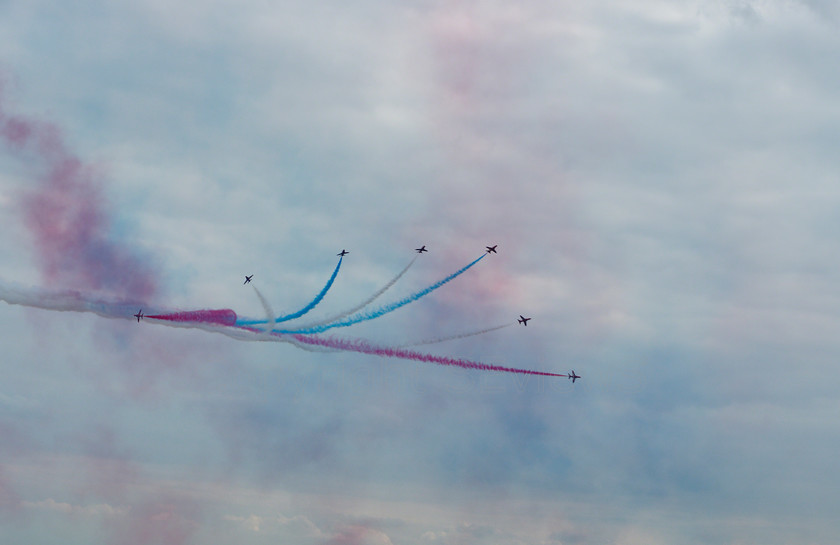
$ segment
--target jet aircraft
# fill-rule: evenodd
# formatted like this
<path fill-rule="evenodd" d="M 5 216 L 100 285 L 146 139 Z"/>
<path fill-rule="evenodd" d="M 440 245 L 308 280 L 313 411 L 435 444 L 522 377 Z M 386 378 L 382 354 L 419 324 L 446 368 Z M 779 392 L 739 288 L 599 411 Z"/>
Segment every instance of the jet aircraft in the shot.
<path fill-rule="evenodd" d="M 576 375 L 574 370 L 573 370 L 569 372 L 568 377 L 574 384 L 577 379 L 581 378 L 580 376 Z"/>
<path fill-rule="evenodd" d="M 342 257 L 348 254 L 349 252 L 344 249 L 339 253 L 336 255 Z"/>
<path fill-rule="evenodd" d="M 425 245 L 424 245 L 419 248 L 415 249 L 417 253 L 429 252 L 428 251 Z"/>
<path fill-rule="evenodd" d="M 523 317 L 525 316 L 519 315 L 518 323 L 520 323 L 524 325 L 525 326 L 527 326 L 527 322 L 532 319 Z"/>
<path fill-rule="evenodd" d="M 243 285 L 251 282 L 252 276 L 253 278 L 253 274 L 249 276 L 247 275 L 245 276 L 245 280 L 243 284 Z"/>
<path fill-rule="evenodd" d="M 140 309 L 137 314 L 133 315 L 137 319 L 138 324 L 143 317 L 144 317 L 142 310 L 143 309 Z"/>
<path fill-rule="evenodd" d="M 497 253 L 496 250 L 496 249 L 498 245 L 493 245 L 495 246 L 486 246 L 486 253 Z"/>

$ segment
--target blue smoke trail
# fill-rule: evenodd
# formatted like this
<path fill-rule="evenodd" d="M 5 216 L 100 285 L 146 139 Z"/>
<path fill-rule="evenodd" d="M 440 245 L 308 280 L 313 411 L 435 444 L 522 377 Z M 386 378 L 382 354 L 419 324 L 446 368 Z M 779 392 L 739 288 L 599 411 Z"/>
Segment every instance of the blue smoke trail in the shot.
<path fill-rule="evenodd" d="M 276 318 L 275 322 L 282 322 L 291 320 L 299 317 L 307 313 L 315 307 L 324 297 L 333 284 L 342 263 L 343 257 L 341 257 L 338 262 L 331 276 L 321 292 L 317 294 L 315 298 L 303 308 L 293 313 L 282 316 Z M 269 323 L 265 320 L 245 320 L 237 322 L 237 325 L 255 325 Z"/>
<path fill-rule="evenodd" d="M 356 314 L 345 320 L 303 329 L 289 330 L 276 330 L 273 332 L 280 333 L 311 334 L 320 333 L 333 328 L 350 326 L 363 321 L 372 320 L 417 300 L 447 283 L 460 275 L 484 258 L 488 254 L 484 254 L 462 268 L 434 284 L 403 299 L 398 301 L 371 311 Z"/>
<path fill-rule="evenodd" d="M 335 315 L 305 324 L 300 324 L 296 327 L 300 329 L 306 329 L 334 322 L 343 319 L 360 310 L 372 302 L 389 289 L 401 278 L 416 261 L 417 257 L 416 255 L 408 264 L 405 268 L 400 271 L 395 277 L 390 280 L 380 289 L 365 300 L 353 307 Z"/>

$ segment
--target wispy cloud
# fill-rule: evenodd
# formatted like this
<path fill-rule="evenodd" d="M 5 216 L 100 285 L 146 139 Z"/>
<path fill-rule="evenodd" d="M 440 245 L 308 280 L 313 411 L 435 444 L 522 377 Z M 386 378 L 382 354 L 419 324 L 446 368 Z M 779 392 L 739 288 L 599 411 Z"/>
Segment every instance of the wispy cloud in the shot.
<path fill-rule="evenodd" d="M 128 512 L 128 508 L 121 506 L 112 506 L 108 504 L 80 505 L 63 502 L 58 502 L 51 498 L 34 502 L 30 501 L 23 501 L 22 506 L 26 508 L 57 512 L 62 514 L 104 517 L 119 516 L 124 515 Z"/>
<path fill-rule="evenodd" d="M 289 538 L 296 536 L 299 538 L 320 538 L 325 536 L 324 532 L 310 520 L 304 516 L 300 515 L 292 517 L 286 517 L 281 514 L 268 517 L 252 514 L 247 516 L 225 515 L 224 520 L 239 524 L 251 531 L 271 534 L 282 533 Z"/>

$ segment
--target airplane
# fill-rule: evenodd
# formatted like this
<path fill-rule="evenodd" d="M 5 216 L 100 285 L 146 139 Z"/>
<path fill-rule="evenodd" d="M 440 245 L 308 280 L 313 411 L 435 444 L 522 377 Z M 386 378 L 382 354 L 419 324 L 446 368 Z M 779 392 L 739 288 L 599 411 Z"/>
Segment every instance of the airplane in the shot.
<path fill-rule="evenodd" d="M 428 251 L 425 245 L 424 245 L 419 248 L 415 249 L 417 253 L 429 252 Z"/>
<path fill-rule="evenodd" d="M 251 282 L 251 280 L 254 275 L 253 274 L 249 276 L 247 275 L 245 276 L 245 280 L 243 284 L 243 285 Z"/>
<path fill-rule="evenodd" d="M 339 253 L 336 255 L 342 257 L 348 254 L 349 252 L 344 249 Z"/>
<path fill-rule="evenodd" d="M 532 319 L 523 317 L 525 316 L 519 315 L 518 323 L 520 323 L 524 325 L 525 326 L 527 326 L 527 322 Z"/>
<path fill-rule="evenodd" d="M 580 376 L 576 375 L 574 370 L 573 370 L 569 372 L 568 377 L 574 384 L 577 379 L 581 378 Z"/>
<path fill-rule="evenodd" d="M 486 246 L 486 253 L 497 253 L 496 251 L 496 247 L 499 245 L 495 245 L 493 246 Z"/>
<path fill-rule="evenodd" d="M 139 323 L 140 321 L 144 316 L 142 310 L 141 308 L 136 315 L 132 315 L 137 318 L 137 322 Z"/>

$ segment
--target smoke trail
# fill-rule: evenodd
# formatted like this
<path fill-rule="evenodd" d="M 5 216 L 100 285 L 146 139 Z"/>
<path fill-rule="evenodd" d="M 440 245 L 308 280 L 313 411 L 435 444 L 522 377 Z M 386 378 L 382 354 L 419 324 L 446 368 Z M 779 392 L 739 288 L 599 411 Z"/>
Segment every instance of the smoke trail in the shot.
<path fill-rule="evenodd" d="M 256 342 L 265 341 L 286 342 L 307 350 L 329 350 L 348 351 L 479 370 L 562 377 L 567 375 L 498 366 L 455 358 L 436 356 L 403 349 L 378 346 L 361 339 L 343 339 L 297 334 L 292 335 L 276 332 L 267 335 L 264 329 L 236 326 L 236 313 L 230 309 L 216 309 L 214 310 L 180 311 L 170 312 L 160 311 L 142 318 L 158 325 L 196 329 L 222 334 L 237 340 Z M 47 292 L 39 290 L 15 288 L 0 285 L 0 300 L 13 304 L 59 311 L 90 312 L 111 319 L 133 319 L 133 313 L 137 308 L 137 303 L 132 302 L 91 299 L 76 292 Z"/>
<path fill-rule="evenodd" d="M 297 347 L 310 352 L 333 352 L 337 351 L 336 349 L 320 347 L 302 344 L 289 337 L 279 337 L 271 334 L 275 324 L 274 317 L 274 313 L 268 301 L 257 288 L 253 286 L 254 291 L 264 309 L 266 316 L 266 324 L 264 328 L 255 330 L 259 332 L 258 340 L 279 342 L 287 342 Z M 243 340 L 255 340 L 252 338 L 244 338 L 234 337 Z M 253 331 L 249 328 L 245 328 L 249 331 Z"/>
<path fill-rule="evenodd" d="M 156 320 L 180 323 L 198 323 L 217 324 L 223 326 L 235 326 L 237 315 L 232 309 L 203 309 L 192 311 L 180 311 L 171 313 L 151 315 L 144 316 L 144 318 Z"/>
<path fill-rule="evenodd" d="M 394 285 L 409 269 L 415 262 L 418 256 L 415 256 L 408 264 L 407 266 L 381 288 L 365 300 L 353 307 L 338 314 L 310 323 L 297 326 L 300 329 L 307 329 L 334 322 L 343 319 L 360 310 L 371 303 Z"/>
<path fill-rule="evenodd" d="M 60 131 L 51 124 L 6 113 L 4 106 L 2 82 L 0 82 L 0 139 L 9 151 L 44 170 L 35 182 L 29 184 L 21 203 L 26 225 L 32 234 L 39 254 L 43 274 L 48 284 L 69 288 L 81 288 L 107 291 L 117 295 L 146 298 L 155 292 L 155 283 L 148 266 L 126 247 L 110 238 L 110 222 L 95 167 L 85 164 L 68 150 Z"/>
<path fill-rule="evenodd" d="M 263 295 L 256 287 L 257 286 L 252 286 L 254 291 L 258 298 L 265 312 L 266 316 L 266 322 L 267 326 L 264 330 L 265 332 L 269 332 L 273 329 L 275 324 L 274 313 L 270 305 Z"/>
<path fill-rule="evenodd" d="M 366 341 L 357 339 L 355 340 L 295 334 L 293 338 L 302 343 L 334 348 L 345 351 L 349 351 L 385 357 L 392 357 L 449 366 L 454 366 L 469 369 L 546 376 L 564 377 L 568 375 L 492 365 L 468 360 L 433 355 L 397 348 L 382 347 L 371 344 Z"/>
<path fill-rule="evenodd" d="M 417 300 L 447 283 L 460 275 L 484 258 L 488 254 L 484 254 L 467 265 L 443 279 L 432 285 L 403 299 L 380 308 L 366 313 L 360 313 L 342 321 L 322 325 L 308 328 L 301 328 L 290 330 L 280 330 L 279 333 L 305 334 L 311 334 L 320 333 L 333 328 L 340 327 L 346 327 L 363 321 L 372 320 Z"/>
<path fill-rule="evenodd" d="M 288 342 L 296 346 L 301 346 L 299 342 L 289 337 L 266 335 L 264 331 L 254 329 L 250 330 L 235 327 L 236 317 L 235 311 L 228 309 L 189 311 L 170 311 L 158 308 L 154 309 L 134 301 L 124 301 L 92 298 L 75 291 L 51 291 L 0 284 L 0 300 L 10 304 L 55 311 L 92 313 L 105 318 L 129 320 L 134 320 L 134 314 L 141 306 L 150 313 L 142 318 L 144 322 L 178 328 L 198 329 L 208 332 L 222 334 L 240 341 L 254 341 L 269 340 L 273 342 Z M 326 350 L 317 347 L 305 346 L 310 351 L 321 351 Z"/>
<path fill-rule="evenodd" d="M 399 348 L 404 348 L 408 347 L 433 344 L 479 335 L 487 333 L 512 326 L 515 323 L 509 323 L 479 330 L 450 336 L 440 337 L 414 342 L 399 345 Z"/>
<path fill-rule="evenodd" d="M 272 337 L 278 342 L 288 342 L 299 348 L 312 350 L 306 347 L 318 347 L 333 351 L 344 351 L 361 353 L 383 357 L 390 357 L 428 363 L 484 371 L 490 371 L 542 376 L 565 377 L 569 375 L 494 365 L 464 359 L 438 356 L 397 348 L 380 346 L 363 339 L 346 339 L 331 337 L 323 337 L 314 335 L 288 334 L 273 332 Z M 263 340 L 270 340 L 263 336 L 249 336 L 247 332 L 260 333 L 258 329 L 247 327 L 225 328 L 217 331 L 236 339 L 252 341 Z"/>
<path fill-rule="evenodd" d="M 93 313 L 105 318 L 131 318 L 132 314 L 137 311 L 138 304 L 134 302 L 86 298 L 77 291 L 52 292 L 16 286 L 0 285 L 0 300 L 10 304 L 57 311 L 84 312 Z"/>
<path fill-rule="evenodd" d="M 10 304 L 55 311 L 92 313 L 105 318 L 129 320 L 134 320 L 134 314 L 141 307 L 146 309 L 150 313 L 143 316 L 142 320 L 169 327 L 187 328 L 222 333 L 239 340 L 257 340 L 255 334 L 262 330 L 239 328 L 235 327 L 236 313 L 231 309 L 223 309 L 188 311 L 173 311 L 155 308 L 133 301 L 93 298 L 76 291 L 51 291 L 0 284 L 0 300 Z M 274 335 L 272 341 L 278 340 L 278 336 Z M 280 340 L 287 341 L 280 336 Z"/>
<path fill-rule="evenodd" d="M 331 276 L 321 292 L 317 294 L 313 300 L 301 309 L 293 313 L 278 317 L 273 321 L 278 322 L 282 322 L 294 319 L 304 315 L 314 308 L 324 297 L 333 284 L 342 263 L 343 257 L 340 258 Z M 268 323 L 266 320 L 244 320 L 238 323 L 241 325 L 251 325 Z"/>

